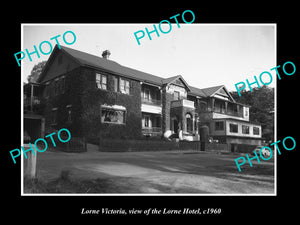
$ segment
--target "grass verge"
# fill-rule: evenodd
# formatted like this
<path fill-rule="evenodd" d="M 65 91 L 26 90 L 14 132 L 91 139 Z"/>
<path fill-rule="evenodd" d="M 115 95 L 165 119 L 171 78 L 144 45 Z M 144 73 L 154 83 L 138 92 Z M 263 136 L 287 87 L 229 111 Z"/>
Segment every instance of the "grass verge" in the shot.
<path fill-rule="evenodd" d="M 40 178 L 38 179 L 32 179 L 24 178 L 24 193 L 64 193 L 106 193 L 119 192 L 118 188 L 113 183 L 111 179 L 99 178 L 92 180 L 88 180 L 74 179 L 70 177 L 70 172 L 66 170 L 63 170 L 58 178 L 53 180 L 47 181 Z"/>

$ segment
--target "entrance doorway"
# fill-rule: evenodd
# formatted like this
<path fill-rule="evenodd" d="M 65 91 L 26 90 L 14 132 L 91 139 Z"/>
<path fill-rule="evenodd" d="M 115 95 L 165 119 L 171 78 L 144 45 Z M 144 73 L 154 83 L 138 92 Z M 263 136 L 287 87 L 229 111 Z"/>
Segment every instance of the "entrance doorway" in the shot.
<path fill-rule="evenodd" d="M 174 133 L 178 133 L 179 125 L 179 124 L 177 119 L 173 119 L 173 125 Z"/>

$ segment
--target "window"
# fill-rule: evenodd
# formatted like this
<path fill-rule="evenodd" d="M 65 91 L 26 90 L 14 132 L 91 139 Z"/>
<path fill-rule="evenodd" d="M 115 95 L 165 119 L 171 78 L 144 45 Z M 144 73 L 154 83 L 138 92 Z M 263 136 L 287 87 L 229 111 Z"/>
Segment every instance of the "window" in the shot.
<path fill-rule="evenodd" d="M 150 98 L 150 90 L 148 89 L 144 89 L 144 99 L 148 101 L 152 100 Z"/>
<path fill-rule="evenodd" d="M 173 94 L 174 100 L 179 100 L 180 98 L 180 92 L 176 91 L 175 90 Z"/>
<path fill-rule="evenodd" d="M 120 78 L 120 92 L 124 94 L 130 94 L 130 82 L 127 80 Z"/>
<path fill-rule="evenodd" d="M 125 124 L 125 111 L 121 110 L 117 110 L 110 108 L 102 108 L 101 111 L 101 122 L 104 123 L 110 123 L 121 124 Z"/>
<path fill-rule="evenodd" d="M 192 115 L 188 113 L 186 115 L 186 124 L 187 132 L 192 132 L 193 130 L 193 124 Z"/>
<path fill-rule="evenodd" d="M 246 117 L 250 115 L 247 114 L 249 113 L 248 108 L 245 107 L 245 115 Z"/>
<path fill-rule="evenodd" d="M 230 124 L 230 132 L 234 133 L 238 133 L 238 126 L 239 125 L 235 124 L 230 123 L 229 126 Z"/>
<path fill-rule="evenodd" d="M 221 113 L 225 113 L 225 102 L 221 102 L 223 103 L 220 103 L 220 111 Z"/>
<path fill-rule="evenodd" d="M 218 121 L 216 122 L 215 123 L 215 131 L 223 131 L 224 129 L 224 122 L 222 121 Z"/>
<path fill-rule="evenodd" d="M 245 125 L 242 125 L 242 133 L 245 134 L 249 134 L 249 126 Z"/>
<path fill-rule="evenodd" d="M 107 90 L 107 76 L 102 74 L 96 73 L 96 84 L 97 88 L 105 90 Z"/>
<path fill-rule="evenodd" d="M 144 116 L 144 127 L 150 127 L 150 116 Z"/>
<path fill-rule="evenodd" d="M 253 127 L 253 134 L 255 135 L 259 135 L 260 133 L 260 128 L 258 127 Z"/>

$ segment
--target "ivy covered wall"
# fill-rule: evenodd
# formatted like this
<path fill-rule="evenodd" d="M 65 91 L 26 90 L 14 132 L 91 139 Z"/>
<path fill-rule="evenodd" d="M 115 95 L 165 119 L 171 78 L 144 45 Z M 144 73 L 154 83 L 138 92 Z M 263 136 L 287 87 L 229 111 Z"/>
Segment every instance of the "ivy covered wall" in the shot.
<path fill-rule="evenodd" d="M 96 71 L 90 68 L 80 67 L 61 75 L 65 77 L 65 87 L 63 92 L 54 96 L 50 96 L 44 100 L 44 112 L 46 123 L 46 134 L 51 133 L 60 129 L 65 128 L 69 129 L 73 136 L 85 136 L 89 140 L 99 140 L 99 138 L 112 139 L 137 139 L 141 137 L 141 86 L 139 81 L 130 80 L 130 95 L 114 91 L 113 75 L 103 71 Z M 126 108 L 125 119 L 125 124 L 101 123 L 101 113 L 100 106 L 105 104 L 109 106 L 118 105 Z M 96 87 L 96 83 L 95 76 L 96 72 L 107 75 L 107 90 L 103 90 Z M 53 124 L 53 109 L 56 110 L 56 122 Z M 71 109 L 71 121 L 68 121 L 68 110 Z M 52 90 L 54 82 L 48 87 Z"/>
<path fill-rule="evenodd" d="M 81 102 L 81 118 L 80 116 L 83 132 L 88 139 L 95 139 L 99 138 L 110 139 L 136 139 L 141 137 L 141 86 L 139 81 L 130 80 L 130 95 L 114 91 L 114 84 L 113 75 L 103 71 L 98 71 L 88 68 L 81 68 Z M 110 106 L 116 105 L 126 107 L 125 120 L 125 124 L 101 123 L 101 113 L 100 106 L 104 104 Z M 97 89 L 95 81 L 95 77 L 96 71 L 107 76 L 107 90 Z"/>
<path fill-rule="evenodd" d="M 81 86 L 80 77 L 80 68 L 77 68 L 69 72 L 61 75 L 61 76 L 65 76 L 65 84 L 64 91 L 55 95 L 51 95 L 42 99 L 44 107 L 43 114 L 45 117 L 45 130 L 46 134 L 59 130 L 62 128 L 66 128 L 70 130 L 73 136 L 80 136 L 82 130 L 80 120 L 77 118 L 80 118 L 81 112 L 80 90 Z M 72 121 L 67 121 L 68 115 L 68 111 L 67 106 L 71 106 L 72 116 L 71 114 Z M 48 89 L 54 89 L 55 82 L 50 82 Z M 53 111 L 56 111 L 56 118 L 54 123 L 53 118 L 54 114 Z"/>

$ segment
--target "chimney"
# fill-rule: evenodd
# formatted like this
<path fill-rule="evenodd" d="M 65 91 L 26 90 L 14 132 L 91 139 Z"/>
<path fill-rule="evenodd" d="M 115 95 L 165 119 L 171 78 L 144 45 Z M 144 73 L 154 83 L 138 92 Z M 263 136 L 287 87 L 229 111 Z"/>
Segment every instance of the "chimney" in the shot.
<path fill-rule="evenodd" d="M 109 59 L 109 57 L 111 54 L 109 50 L 105 50 L 104 52 L 103 50 L 102 56 L 103 58 L 108 59 Z"/>

